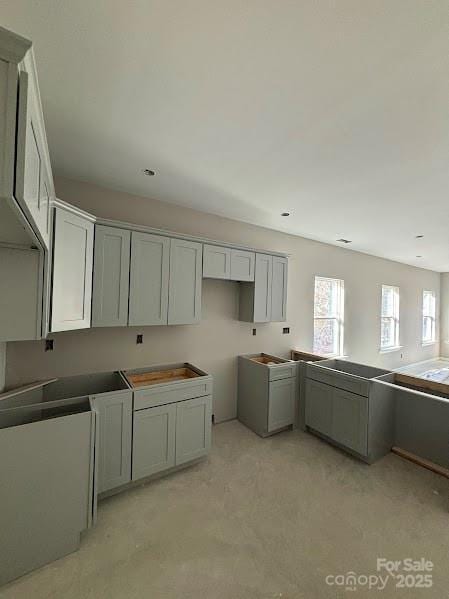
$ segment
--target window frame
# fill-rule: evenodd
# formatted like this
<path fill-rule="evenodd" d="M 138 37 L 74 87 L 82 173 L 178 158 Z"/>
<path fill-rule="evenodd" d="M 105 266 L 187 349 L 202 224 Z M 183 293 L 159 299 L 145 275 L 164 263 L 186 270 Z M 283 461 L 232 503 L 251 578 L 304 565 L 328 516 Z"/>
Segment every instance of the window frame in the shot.
<path fill-rule="evenodd" d="M 436 294 L 434 291 L 427 289 L 423 289 L 422 296 L 422 322 L 421 337 L 422 345 L 430 345 L 436 343 Z M 431 323 L 431 338 L 427 339 L 424 338 L 424 334 L 425 326 L 424 324 L 426 319 L 430 319 Z M 432 306 L 431 313 L 425 314 L 425 295 L 428 294 L 431 296 L 431 304 Z"/>
<path fill-rule="evenodd" d="M 327 277 L 319 275 L 315 275 L 314 282 L 313 311 L 313 352 L 330 358 L 343 355 L 344 339 L 344 281 L 345 280 L 333 277 Z M 327 281 L 333 283 L 331 284 L 337 283 L 337 304 L 335 314 L 327 316 L 316 316 L 316 291 L 317 281 Z M 315 343 L 315 321 L 333 321 L 337 327 L 337 339 L 334 348 L 336 351 L 328 353 L 322 351 L 316 348 Z"/>
<path fill-rule="evenodd" d="M 400 290 L 398 286 L 386 284 L 382 284 L 381 289 L 380 323 L 380 353 L 388 353 L 397 350 L 401 348 L 400 341 Z M 393 344 L 387 345 L 382 345 L 382 323 L 384 319 L 390 319 L 393 323 Z M 383 310 L 383 306 L 384 290 L 393 290 L 393 310 L 390 316 L 385 316 Z"/>

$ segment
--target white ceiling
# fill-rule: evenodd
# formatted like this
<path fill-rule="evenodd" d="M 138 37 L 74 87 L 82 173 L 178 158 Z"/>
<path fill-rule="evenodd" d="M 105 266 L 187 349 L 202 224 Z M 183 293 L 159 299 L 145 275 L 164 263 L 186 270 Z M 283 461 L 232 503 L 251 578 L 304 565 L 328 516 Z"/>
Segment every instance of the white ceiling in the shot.
<path fill-rule="evenodd" d="M 449 5 L 448 0 L 87 0 L 1 0 L 0 24 L 34 40 L 50 149 L 55 173 L 332 243 L 342 237 L 354 240 L 349 248 L 440 271 L 449 271 Z M 147 167 L 158 173 L 151 179 L 140 172 Z M 279 216 L 284 210 L 292 213 L 288 219 Z"/>

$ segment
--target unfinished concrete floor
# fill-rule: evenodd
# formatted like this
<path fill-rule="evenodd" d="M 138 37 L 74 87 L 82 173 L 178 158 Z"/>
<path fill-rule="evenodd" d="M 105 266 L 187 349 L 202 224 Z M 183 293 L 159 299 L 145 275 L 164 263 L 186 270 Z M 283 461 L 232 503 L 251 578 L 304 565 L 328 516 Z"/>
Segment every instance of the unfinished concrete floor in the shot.
<path fill-rule="evenodd" d="M 396 590 L 392 580 L 382 592 L 371 591 L 370 597 L 449 597 L 449 481 L 391 454 L 373 466 L 364 465 L 309 434 L 290 431 L 262 440 L 235 420 L 216 426 L 213 433 L 213 451 L 208 461 L 168 477 L 105 500 L 100 504 L 97 527 L 86 535 L 79 551 L 11 584 L 0 591 L 1 599 L 188 599 L 319 598 L 369 595 L 365 589 L 354 592 L 326 585 L 325 576 L 353 571 L 357 574 L 375 574 L 377 556 L 395 560 L 424 557 L 434 563 L 433 588 Z"/>

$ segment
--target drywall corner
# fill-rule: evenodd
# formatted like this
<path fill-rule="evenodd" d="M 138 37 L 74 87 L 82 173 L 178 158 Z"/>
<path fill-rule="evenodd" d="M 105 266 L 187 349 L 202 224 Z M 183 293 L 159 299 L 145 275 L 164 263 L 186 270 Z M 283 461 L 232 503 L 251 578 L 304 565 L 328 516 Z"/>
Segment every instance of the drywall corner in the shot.
<path fill-rule="evenodd" d="M 449 357 L 449 273 L 441 273 L 440 298 L 440 356 Z"/>
<path fill-rule="evenodd" d="M 0 392 L 4 391 L 5 384 L 6 362 L 6 342 L 0 342 Z"/>

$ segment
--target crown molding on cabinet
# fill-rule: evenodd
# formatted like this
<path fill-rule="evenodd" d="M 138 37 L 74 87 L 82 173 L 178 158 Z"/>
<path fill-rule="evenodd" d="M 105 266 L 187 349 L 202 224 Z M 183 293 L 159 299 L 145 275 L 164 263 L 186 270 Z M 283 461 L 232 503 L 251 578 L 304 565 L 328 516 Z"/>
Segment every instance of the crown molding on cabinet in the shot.
<path fill-rule="evenodd" d="M 273 256 L 284 257 L 289 257 L 289 254 L 265 249 L 261 249 L 237 244 L 231 242 L 220 240 L 216 240 L 204 237 L 199 237 L 163 229 L 159 229 L 133 223 L 100 218 L 96 218 L 96 224 L 134 231 L 159 235 L 211 245 L 217 246 L 221 246 L 234 249 L 255 252 L 262 254 L 267 254 Z"/>

